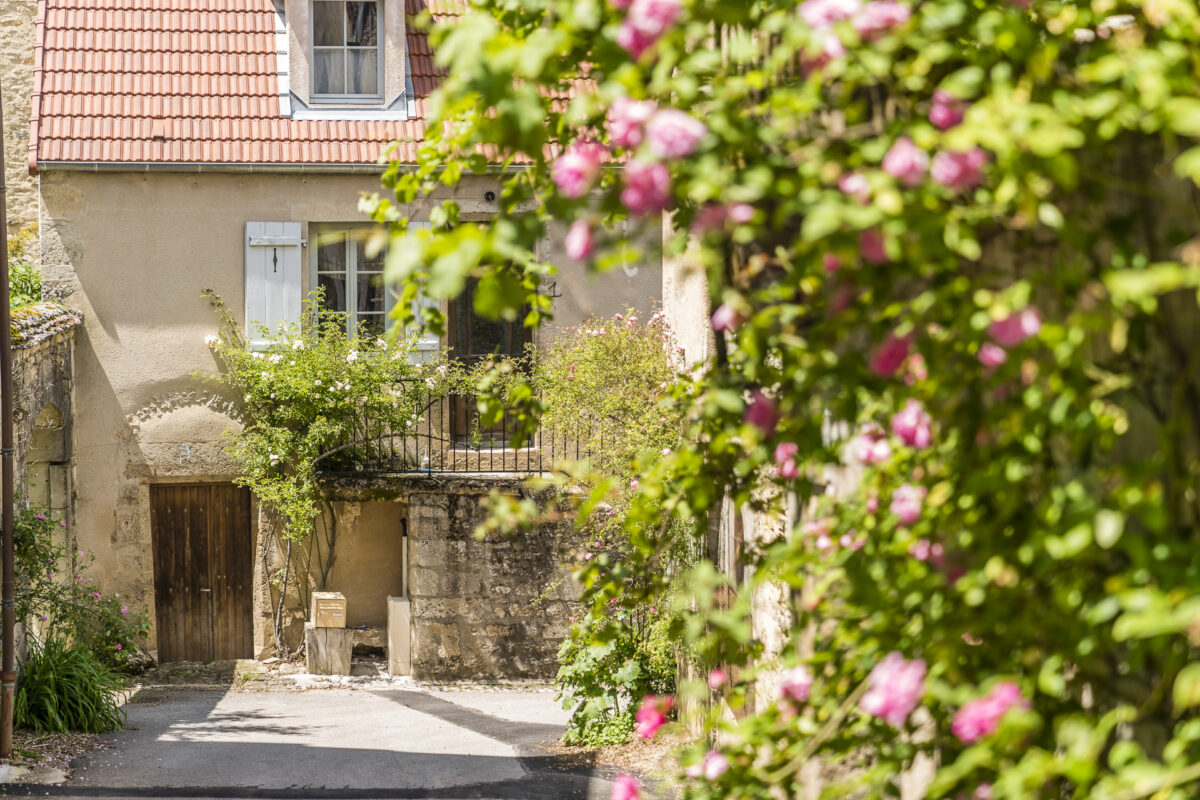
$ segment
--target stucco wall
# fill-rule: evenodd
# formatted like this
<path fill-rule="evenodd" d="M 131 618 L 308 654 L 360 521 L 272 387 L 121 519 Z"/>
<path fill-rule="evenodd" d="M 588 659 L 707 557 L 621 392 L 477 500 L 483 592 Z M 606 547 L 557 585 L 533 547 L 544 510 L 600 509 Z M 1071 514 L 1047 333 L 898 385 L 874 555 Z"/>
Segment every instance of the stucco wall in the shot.
<path fill-rule="evenodd" d="M 73 481 L 71 463 L 73 452 L 72 422 L 74 401 L 73 384 L 73 350 L 76 330 L 70 326 L 29 346 L 18 346 L 13 352 L 15 469 L 19 499 L 38 506 L 52 508 L 71 528 Z"/>
<path fill-rule="evenodd" d="M 236 405 L 220 386 L 198 378 L 217 369 L 203 338 L 217 331 L 217 318 L 200 291 L 213 288 L 239 317 L 244 304 L 243 225 L 248 221 L 348 222 L 362 219 L 357 209 L 360 193 L 378 189 L 377 175 L 227 174 L 48 172 L 41 175 L 43 279 L 48 291 L 81 312 L 84 321 L 76 351 L 76 385 L 83 402 L 76 411 L 77 471 L 77 527 L 80 546 L 96 554 L 95 573 L 154 616 L 148 486 L 155 482 L 221 481 L 233 479 L 237 467 L 224 453 L 222 432 L 238 427 Z M 561 236 L 546 244 L 546 255 L 564 265 L 560 288 L 573 287 L 555 302 L 559 325 L 578 324 L 586 313 L 614 314 L 628 306 L 648 310 L 661 293 L 661 268 L 654 264 L 589 282 L 583 278 L 584 265 L 569 263 L 561 254 Z M 458 198 L 465 214 L 487 214 L 494 207 L 483 198 L 491 184 L 483 178 L 466 181 Z M 427 200 L 410 209 L 416 220 L 427 214 Z M 267 644 L 259 630 L 255 652 Z"/>
<path fill-rule="evenodd" d="M 347 600 L 347 625 L 353 627 L 364 625 L 375 627 L 387 627 L 387 596 L 402 596 L 403 590 L 405 505 L 393 502 L 368 502 L 364 503 L 339 503 L 340 532 L 334 551 L 336 556 L 326 590 L 344 593 Z"/>
<path fill-rule="evenodd" d="M 35 179 L 29 175 L 27 162 L 29 142 L 30 101 L 32 90 L 36 0 L 4 0 L 0 5 L 0 88 L 3 92 L 3 139 L 8 206 L 7 217 L 12 232 L 37 219 L 37 189 Z"/>

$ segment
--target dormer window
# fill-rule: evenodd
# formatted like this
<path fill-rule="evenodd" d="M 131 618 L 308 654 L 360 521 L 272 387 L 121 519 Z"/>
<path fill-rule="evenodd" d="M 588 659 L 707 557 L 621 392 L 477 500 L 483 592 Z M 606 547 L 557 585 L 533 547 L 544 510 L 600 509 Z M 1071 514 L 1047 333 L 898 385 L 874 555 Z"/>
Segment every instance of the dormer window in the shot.
<path fill-rule="evenodd" d="M 384 58 L 382 51 L 382 2 L 348 2 L 344 0 L 313 0 L 313 78 L 312 99 L 319 102 L 350 103 L 379 103 L 382 99 Z"/>

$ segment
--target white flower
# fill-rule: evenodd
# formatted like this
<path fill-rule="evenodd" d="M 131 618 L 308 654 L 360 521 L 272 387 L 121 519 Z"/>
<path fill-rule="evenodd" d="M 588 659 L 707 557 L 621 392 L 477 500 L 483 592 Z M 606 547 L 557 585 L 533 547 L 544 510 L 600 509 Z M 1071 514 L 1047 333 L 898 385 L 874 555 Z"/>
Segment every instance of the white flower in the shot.
<path fill-rule="evenodd" d="M 251 400 L 251 395 L 247 393 L 244 397 L 245 402 L 250 402 Z"/>
<path fill-rule="evenodd" d="M 269 359 L 273 364 L 277 364 L 281 362 L 284 357 L 280 354 L 274 354 L 269 357 Z"/>
<path fill-rule="evenodd" d="M 435 379 L 429 376 L 426 380 L 427 387 L 430 389 L 434 388 L 436 384 Z"/>
<path fill-rule="evenodd" d="M 318 379 L 314 381 L 314 386 L 318 386 L 318 387 L 322 385 L 322 380 Z"/>
<path fill-rule="evenodd" d="M 262 371 L 260 374 L 262 378 L 267 379 L 271 377 L 270 373 L 266 371 Z"/>
<path fill-rule="evenodd" d="M 210 347 L 215 346 L 219 341 L 217 336 L 210 334 L 204 338 L 205 344 Z"/>
<path fill-rule="evenodd" d="M 251 355 L 252 359 L 259 359 L 263 358 L 263 354 L 260 352 L 253 352 Z"/>
<path fill-rule="evenodd" d="M 303 340 L 295 340 L 292 345 L 292 349 L 298 351 L 304 349 L 304 344 Z"/>
<path fill-rule="evenodd" d="M 358 358 L 358 350 L 351 350 L 348 354 L 346 358 L 347 363 L 354 363 Z"/>
<path fill-rule="evenodd" d="M 389 343 L 385 339 L 381 338 L 377 338 L 375 345 L 381 349 L 387 349 Z"/>

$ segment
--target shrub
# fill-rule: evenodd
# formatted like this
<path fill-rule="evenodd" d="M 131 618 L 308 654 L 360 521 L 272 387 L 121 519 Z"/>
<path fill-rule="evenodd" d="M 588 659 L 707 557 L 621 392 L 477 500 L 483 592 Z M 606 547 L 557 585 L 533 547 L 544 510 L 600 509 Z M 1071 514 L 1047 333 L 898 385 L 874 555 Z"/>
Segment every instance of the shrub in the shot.
<path fill-rule="evenodd" d="M 9 268 L 10 307 L 14 309 L 39 302 L 42 298 L 40 270 L 33 265 L 30 246 L 37 241 L 37 223 L 32 223 L 21 228 L 9 241 L 8 248 L 10 261 Z"/>
<path fill-rule="evenodd" d="M 132 611 L 118 593 L 107 593 L 85 573 L 92 559 L 79 551 L 72 551 L 55 541 L 56 533 L 64 530 L 64 523 L 57 522 L 48 514 L 35 508 L 19 511 L 14 520 L 14 565 L 16 577 L 16 618 L 27 623 L 26 632 L 36 631 L 43 638 L 61 638 L 87 646 L 105 667 L 121 670 L 133 669 L 140 664 L 138 645 L 149 634 L 149 621 L 147 615 Z"/>
<path fill-rule="evenodd" d="M 27 658 L 19 668 L 14 707 L 14 725 L 38 731 L 100 733 L 120 729 L 124 725 L 125 713 L 117 695 L 123 684 L 117 674 L 104 666 L 85 642 L 70 642 L 60 636 L 51 636 L 43 642 L 34 642 Z"/>

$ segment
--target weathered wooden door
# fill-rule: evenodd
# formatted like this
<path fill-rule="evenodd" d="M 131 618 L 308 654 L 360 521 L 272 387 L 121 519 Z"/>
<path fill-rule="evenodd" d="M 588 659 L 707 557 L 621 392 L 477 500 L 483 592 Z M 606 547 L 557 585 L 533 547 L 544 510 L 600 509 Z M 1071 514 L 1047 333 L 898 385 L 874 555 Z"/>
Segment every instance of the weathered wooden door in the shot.
<path fill-rule="evenodd" d="M 249 490 L 229 484 L 190 484 L 182 485 L 151 485 L 150 497 L 159 662 L 252 658 L 252 593 L 253 545 L 251 535 Z"/>

